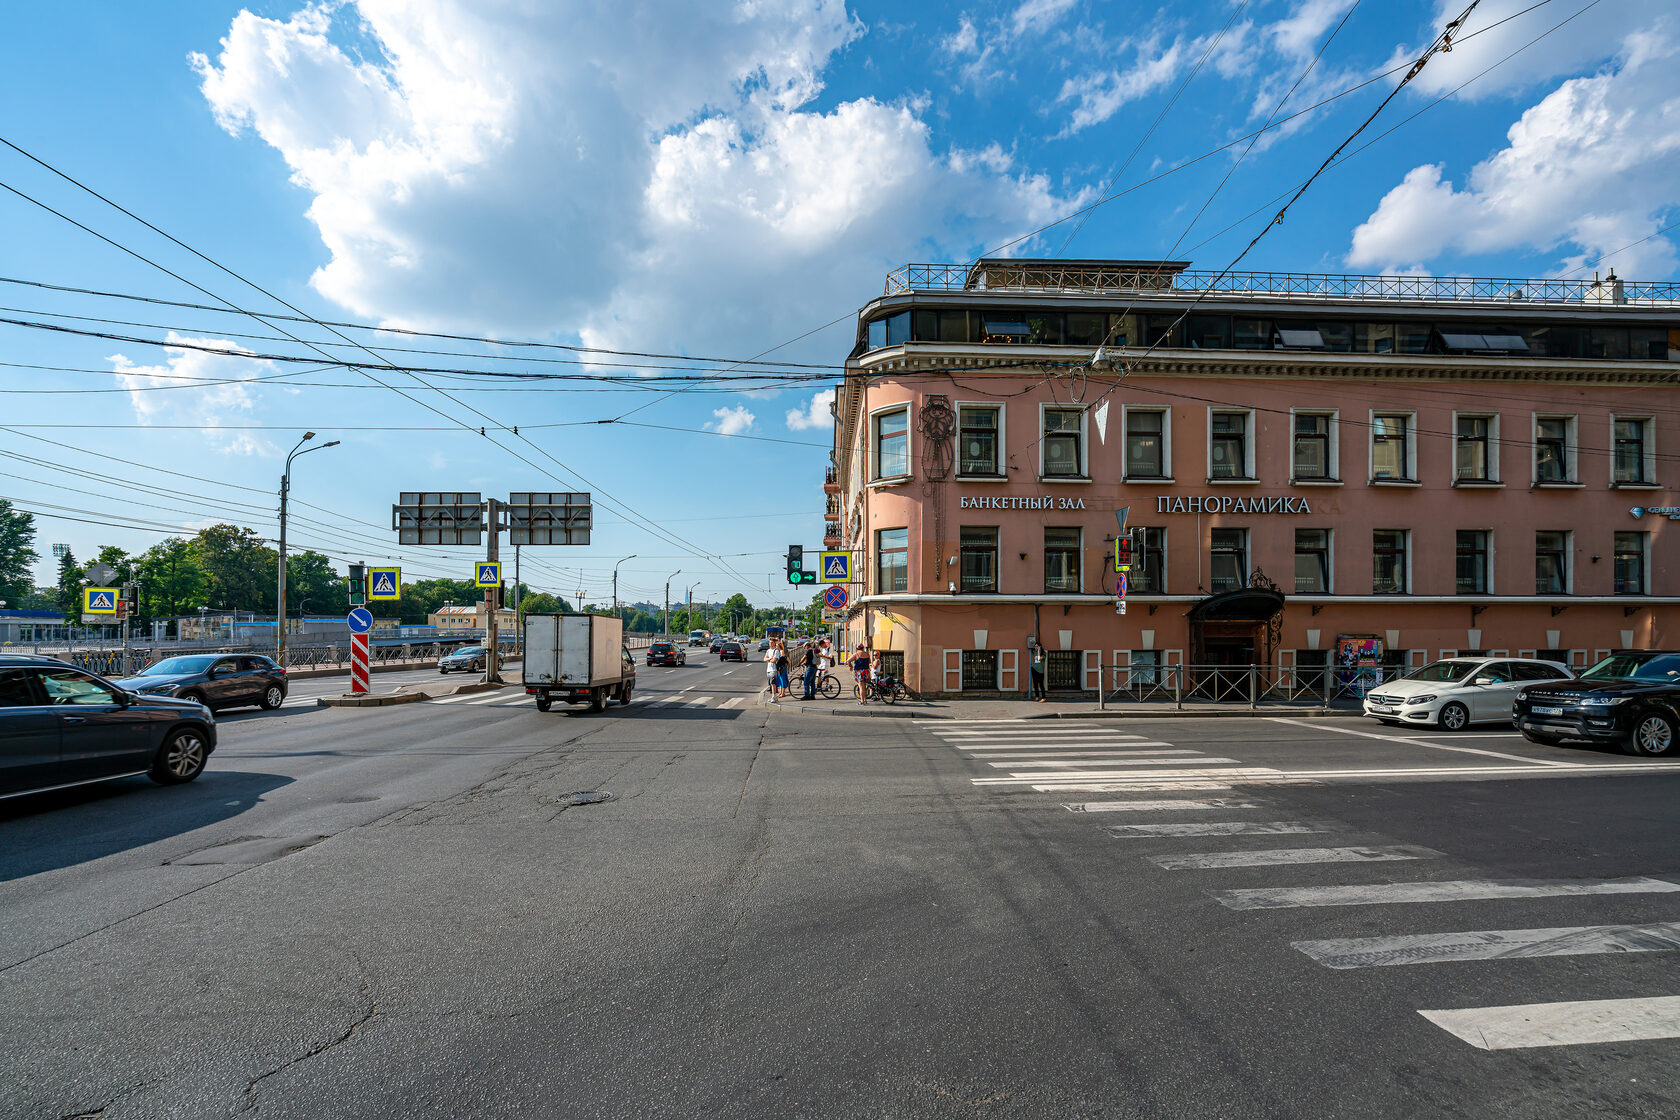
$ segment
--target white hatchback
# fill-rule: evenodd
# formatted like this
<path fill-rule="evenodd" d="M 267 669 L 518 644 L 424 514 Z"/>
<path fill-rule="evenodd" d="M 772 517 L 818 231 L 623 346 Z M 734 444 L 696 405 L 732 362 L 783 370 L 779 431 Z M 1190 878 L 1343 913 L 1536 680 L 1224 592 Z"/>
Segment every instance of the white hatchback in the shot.
<path fill-rule="evenodd" d="M 1526 685 L 1573 678 L 1573 672 L 1556 662 L 1522 658 L 1464 657 L 1436 661 L 1402 677 L 1375 687 L 1364 699 L 1364 714 L 1387 724 L 1433 724 L 1449 731 L 1457 731 L 1479 722 L 1511 723 L 1517 692 Z"/>

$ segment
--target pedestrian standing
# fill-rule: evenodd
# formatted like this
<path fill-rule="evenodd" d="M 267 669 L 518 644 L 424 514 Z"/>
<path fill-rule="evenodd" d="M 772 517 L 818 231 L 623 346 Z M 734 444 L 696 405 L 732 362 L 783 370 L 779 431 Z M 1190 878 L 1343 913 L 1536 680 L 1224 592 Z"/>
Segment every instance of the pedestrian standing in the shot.
<path fill-rule="evenodd" d="M 861 704 L 867 702 L 867 686 L 870 679 L 870 658 L 865 646 L 860 642 L 850 662 L 850 667 L 853 673 L 855 682 L 854 690 Z"/>
<path fill-rule="evenodd" d="M 789 658 L 785 644 L 779 639 L 772 643 L 776 653 L 776 677 L 775 682 L 778 698 L 787 698 L 789 694 Z"/>
<path fill-rule="evenodd" d="M 823 638 L 818 651 L 818 669 L 820 673 L 827 673 L 833 666 L 834 655 L 829 640 Z"/>
<path fill-rule="evenodd" d="M 815 699 L 815 685 L 818 668 L 816 647 L 813 643 L 809 643 L 805 646 L 800 663 L 803 679 L 803 700 L 808 701 Z"/>
<path fill-rule="evenodd" d="M 766 644 L 764 658 L 767 682 L 766 689 L 769 695 L 769 703 L 777 703 L 776 680 L 776 664 L 777 652 L 774 640 L 769 640 Z"/>
<path fill-rule="evenodd" d="M 1044 653 L 1041 645 L 1034 641 L 1030 663 L 1031 683 L 1036 700 L 1041 703 L 1045 701 L 1044 692 Z"/>

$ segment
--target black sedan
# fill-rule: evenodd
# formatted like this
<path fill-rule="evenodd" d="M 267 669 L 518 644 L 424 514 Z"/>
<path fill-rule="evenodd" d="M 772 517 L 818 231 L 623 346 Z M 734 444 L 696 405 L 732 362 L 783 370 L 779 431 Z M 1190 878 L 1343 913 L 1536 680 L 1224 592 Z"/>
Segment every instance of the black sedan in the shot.
<path fill-rule="evenodd" d="M 212 710 L 255 704 L 266 710 L 278 709 L 283 703 L 289 688 L 285 669 L 267 657 L 247 654 L 178 655 L 152 664 L 135 676 L 116 681 L 117 687 L 144 696 L 173 696 L 204 705 Z"/>
<path fill-rule="evenodd" d="M 670 642 L 656 642 L 649 646 L 646 657 L 646 664 L 650 666 L 656 665 L 679 666 L 686 666 L 686 650 Z"/>
<path fill-rule="evenodd" d="M 719 651 L 719 661 L 726 661 L 733 660 L 743 662 L 747 661 L 747 654 L 741 642 L 732 640 L 723 642 Z"/>
<path fill-rule="evenodd" d="M 1680 756 L 1680 652 L 1627 651 L 1614 653 L 1586 670 L 1579 678 L 1529 686 L 1520 692 L 1513 707 L 1517 729 L 1530 741 L 1550 745 L 1569 739 L 1618 744 L 1628 754 L 1657 757 Z"/>
<path fill-rule="evenodd" d="M 484 646 L 468 646 L 441 656 L 437 667 L 441 675 L 454 671 L 473 672 L 482 672 L 485 668 L 488 651 Z M 498 654 L 497 665 L 498 669 L 502 667 L 503 658 Z"/>
<path fill-rule="evenodd" d="M 216 726 L 210 710 L 200 703 L 166 696 L 138 694 L 53 658 L 0 654 L 0 798 L 144 774 L 165 785 L 190 781 L 200 774 L 216 744 Z"/>

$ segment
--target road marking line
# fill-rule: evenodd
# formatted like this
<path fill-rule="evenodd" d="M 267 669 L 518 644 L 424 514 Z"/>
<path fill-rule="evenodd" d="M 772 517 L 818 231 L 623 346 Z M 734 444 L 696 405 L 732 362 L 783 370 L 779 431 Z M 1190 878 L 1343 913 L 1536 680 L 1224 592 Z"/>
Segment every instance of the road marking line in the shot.
<path fill-rule="evenodd" d="M 1144 770 L 1113 770 L 1074 774 L 1057 771 L 1025 771 L 1013 772 L 1007 777 L 970 779 L 976 786 L 1026 784 L 1036 781 L 1065 780 L 1075 778 L 1086 781 L 1123 781 L 1129 779 L 1152 779 L 1161 775 L 1157 772 Z M 1215 767 L 1204 769 L 1191 769 L 1176 771 L 1170 776 L 1174 778 L 1202 778 L 1227 780 L 1244 777 L 1283 777 L 1282 773 L 1273 769 L 1257 767 Z"/>
<path fill-rule="evenodd" d="M 1419 1015 L 1480 1050 L 1495 1050 L 1680 1038 L 1680 995 L 1642 998 L 1582 1001 L 1443 1010 L 1422 1010 Z"/>
<path fill-rule="evenodd" d="M 1441 853 L 1432 849 L 1413 845 L 1367 846 L 1277 849 L 1240 852 L 1212 852 L 1151 856 L 1150 861 L 1167 870 L 1206 869 L 1305 864 L 1398 861 L 1439 857 Z"/>
<path fill-rule="evenodd" d="M 943 730 L 935 728 L 932 732 L 944 739 L 962 740 L 1007 737 L 1056 738 L 1080 739 L 1098 737 L 1121 739 L 1143 739 L 1145 735 L 1095 729 L 1000 729 L 988 731 Z"/>
<path fill-rule="evenodd" d="M 1101 757 L 1122 761 L 1128 758 L 1152 758 L 1158 756 L 1200 756 L 1200 752 L 1188 749 L 1142 750 L 1119 753 L 1112 750 L 1067 751 L 1036 751 L 969 753 L 970 760 L 1007 758 L 1024 759 Z M 975 749 L 963 748 L 971 751 Z"/>
<path fill-rule="evenodd" d="M 1254 809 L 1269 807 L 1264 802 L 1235 798 L 1212 798 L 1214 799 L 1145 800 L 1133 801 L 1068 803 L 1063 806 L 1070 811 L 1098 813 L 1112 812 L 1194 810 Z"/>
<path fill-rule="evenodd" d="M 1122 756 L 1103 756 L 1098 758 L 1061 760 L 1037 758 L 1031 760 L 1032 764 L 1043 767 L 1063 768 L 1072 771 L 1084 767 L 1097 767 L 1118 765 L 1153 766 L 1195 766 L 1221 764 L 1239 764 L 1237 759 L 1200 756 L 1161 758 Z M 988 762 L 994 768 L 1018 767 L 1024 764 L 1019 761 Z"/>
<path fill-rule="evenodd" d="M 1680 950 L 1680 923 L 1650 923 L 1642 924 L 1451 932 L 1431 934 L 1291 942 L 1292 946 L 1324 966 L 1340 969 L 1502 959 Z"/>
<path fill-rule="evenodd" d="M 484 705 L 496 702 L 507 698 L 499 693 L 490 695 L 485 697 L 468 700 L 467 703 L 471 705 Z"/>
<path fill-rule="evenodd" d="M 735 708 L 741 705 L 743 698 L 739 696 L 735 696 L 721 703 L 719 707 L 724 709 Z"/>
<path fill-rule="evenodd" d="M 443 704 L 459 703 L 471 700 L 475 698 L 473 694 L 461 694 L 437 698 L 432 702 Z"/>
<path fill-rule="evenodd" d="M 1563 768 L 1573 768 L 1579 765 L 1575 763 L 1530 758 L 1474 748 L 1456 747 L 1422 741 L 1422 737 L 1384 735 L 1360 730 L 1330 726 L 1327 721 L 1315 721 L 1310 723 L 1279 717 L 1265 717 L 1271 722 L 1317 730 L 1322 730 L 1391 742 L 1408 743 L 1426 748 L 1482 755 L 1518 762 L 1533 766 L 1545 766 Z"/>
<path fill-rule="evenodd" d="M 1015 750 L 1032 748 L 1052 751 L 1085 748 L 1107 748 L 1111 750 L 1129 750 L 1133 748 L 1170 747 L 1174 744 L 1158 740 L 1137 740 L 1108 743 L 1101 740 L 1083 740 L 1062 746 L 1040 741 L 1021 741 L 978 744 L 962 743 L 951 743 L 941 744 L 955 750 L 978 752 Z M 1190 749 L 1189 753 L 1201 753 Z"/>
<path fill-rule="evenodd" d="M 1186 791 L 1206 792 L 1215 791 L 1229 791 L 1233 788 L 1229 783 L 1205 780 L 1180 781 L 1174 780 L 1146 781 L 1141 780 L 1126 782 L 1077 783 L 1071 782 L 1045 783 L 1032 786 L 1033 792 L 1066 793 L 1128 793 Z M 1269 784 L 1291 784 L 1287 783 L 1264 783 Z"/>
<path fill-rule="evenodd" d="M 1227 822 L 1189 822 L 1179 823 L 1108 825 L 1105 830 L 1118 837 L 1141 836 L 1199 836 L 1308 834 L 1345 832 L 1350 831 L 1349 826 L 1335 822 L 1309 821 Z"/>
<path fill-rule="evenodd" d="M 1463 901 L 1680 892 L 1680 883 L 1641 877 L 1602 880 L 1475 880 L 1391 883 L 1314 887 L 1263 888 L 1210 891 L 1210 895 L 1228 908 L 1240 910 L 1352 905 L 1407 904 Z"/>

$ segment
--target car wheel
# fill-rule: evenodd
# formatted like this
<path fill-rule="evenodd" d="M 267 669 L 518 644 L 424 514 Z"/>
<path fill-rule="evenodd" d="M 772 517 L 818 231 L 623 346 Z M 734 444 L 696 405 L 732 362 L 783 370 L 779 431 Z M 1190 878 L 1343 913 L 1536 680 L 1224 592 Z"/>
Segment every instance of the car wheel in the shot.
<path fill-rule="evenodd" d="M 619 699 L 621 706 L 627 706 L 631 703 L 633 691 L 633 686 L 626 686 L 622 688 Z"/>
<path fill-rule="evenodd" d="M 210 748 L 203 735 L 198 730 L 182 729 L 170 734 L 158 752 L 148 775 L 159 784 L 179 784 L 193 780 L 204 770 Z"/>
<path fill-rule="evenodd" d="M 190 691 L 182 694 L 181 698 L 187 700 L 201 704 L 209 707 L 206 697 L 201 693 L 194 691 Z"/>
<path fill-rule="evenodd" d="M 1680 753 L 1677 749 L 1675 725 L 1668 717 L 1659 713 L 1651 712 L 1638 717 L 1628 738 L 1623 745 L 1625 752 L 1630 754 L 1653 757 L 1670 757 Z"/>
<path fill-rule="evenodd" d="M 545 695 L 539 695 L 536 699 L 536 707 L 539 712 L 548 712 L 551 708 L 552 702 L 549 696 Z"/>
<path fill-rule="evenodd" d="M 1446 705 L 1441 709 L 1438 718 L 1439 725 L 1443 730 L 1456 732 L 1461 731 L 1469 726 L 1469 714 L 1467 708 L 1461 703 L 1454 702 Z"/>
<path fill-rule="evenodd" d="M 439 667 L 438 671 L 440 675 L 446 675 L 449 671 L 448 669 L 443 667 Z"/>
<path fill-rule="evenodd" d="M 285 698 L 285 692 L 277 685 L 270 685 L 265 690 L 260 701 L 260 707 L 264 710 L 275 710 L 282 706 Z"/>
<path fill-rule="evenodd" d="M 589 701 L 590 711 L 598 713 L 603 711 L 605 706 L 605 687 L 599 687 L 591 690 Z"/>
<path fill-rule="evenodd" d="M 1527 741 L 1546 746 L 1558 746 L 1561 742 L 1561 737 L 1523 730 L 1521 733 Z"/>

